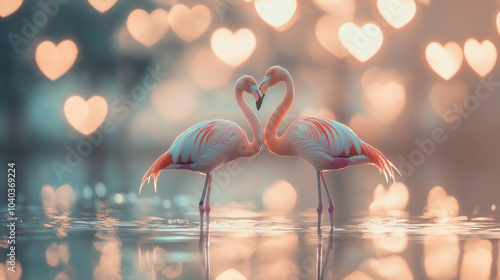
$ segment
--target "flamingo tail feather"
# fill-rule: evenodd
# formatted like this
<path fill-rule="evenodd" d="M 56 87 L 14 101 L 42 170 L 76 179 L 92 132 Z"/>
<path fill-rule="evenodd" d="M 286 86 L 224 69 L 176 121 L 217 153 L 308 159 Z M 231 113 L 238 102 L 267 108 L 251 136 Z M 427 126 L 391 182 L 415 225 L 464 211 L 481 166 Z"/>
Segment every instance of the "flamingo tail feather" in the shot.
<path fill-rule="evenodd" d="M 171 154 L 167 152 L 159 157 L 151 166 L 145 174 L 142 179 L 139 194 L 141 193 L 143 186 L 146 182 L 149 184 L 151 178 L 153 178 L 154 184 L 154 189 L 156 194 L 157 190 L 157 183 L 158 177 L 161 171 L 173 163 L 172 156 Z"/>
<path fill-rule="evenodd" d="M 384 174 L 386 181 L 392 178 L 392 181 L 395 182 L 395 178 L 394 169 L 399 174 L 400 174 L 399 170 L 378 150 L 370 145 L 363 142 L 361 149 L 362 154 L 369 158 L 370 162 L 376 166 L 379 170 L 379 172 Z"/>

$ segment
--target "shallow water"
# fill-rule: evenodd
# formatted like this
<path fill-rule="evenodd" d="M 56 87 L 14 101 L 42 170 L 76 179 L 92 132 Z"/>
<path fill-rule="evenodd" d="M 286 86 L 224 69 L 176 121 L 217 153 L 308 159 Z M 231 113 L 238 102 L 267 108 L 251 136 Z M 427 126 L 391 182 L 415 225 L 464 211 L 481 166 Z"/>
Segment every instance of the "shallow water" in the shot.
<path fill-rule="evenodd" d="M 316 219 L 311 215 L 299 215 L 292 220 L 286 217 L 262 216 L 247 218 L 229 218 L 216 215 L 211 220 L 210 232 L 200 232 L 196 221 L 155 217 L 136 217 L 131 221 L 123 211 L 102 208 L 95 214 L 88 214 L 77 218 L 61 216 L 49 218 L 32 208 L 18 224 L 16 239 L 18 264 L 18 275 L 23 279 L 215 279 L 219 280 L 262 279 L 498 279 L 500 224 L 491 218 L 479 218 L 472 220 L 463 217 L 442 221 L 421 217 L 369 217 L 337 222 L 335 231 L 330 232 L 326 216 L 320 234 L 316 228 Z M 7 276 L 17 276 L 7 271 Z M 2 247 L 2 253 L 8 251 Z"/>

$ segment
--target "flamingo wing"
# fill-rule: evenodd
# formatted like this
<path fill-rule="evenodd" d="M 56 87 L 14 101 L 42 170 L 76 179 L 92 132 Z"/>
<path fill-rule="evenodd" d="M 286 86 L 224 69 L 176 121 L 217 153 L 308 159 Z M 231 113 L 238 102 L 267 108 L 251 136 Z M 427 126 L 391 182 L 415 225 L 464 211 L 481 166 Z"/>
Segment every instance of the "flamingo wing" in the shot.
<path fill-rule="evenodd" d="M 332 161 L 339 160 L 343 162 L 347 165 L 370 163 L 374 164 L 385 177 L 390 177 L 394 178 L 393 168 L 397 170 L 391 162 L 379 151 L 361 140 L 350 128 L 345 125 L 335 121 L 319 117 L 308 116 L 298 119 L 291 124 L 286 134 L 293 144 L 295 152 L 297 155 L 307 160 L 317 168 L 322 169 L 332 169 Z"/>
<path fill-rule="evenodd" d="M 154 162 L 142 179 L 140 191 L 142 190 L 142 186 L 153 177 L 156 192 L 157 186 L 157 179 L 161 171 L 167 169 L 187 169 L 206 173 L 218 167 L 228 161 L 230 161 L 228 157 L 239 142 L 243 132 L 242 128 L 235 123 L 227 120 L 209 120 L 197 124 L 185 131 L 176 138 L 169 149 Z"/>

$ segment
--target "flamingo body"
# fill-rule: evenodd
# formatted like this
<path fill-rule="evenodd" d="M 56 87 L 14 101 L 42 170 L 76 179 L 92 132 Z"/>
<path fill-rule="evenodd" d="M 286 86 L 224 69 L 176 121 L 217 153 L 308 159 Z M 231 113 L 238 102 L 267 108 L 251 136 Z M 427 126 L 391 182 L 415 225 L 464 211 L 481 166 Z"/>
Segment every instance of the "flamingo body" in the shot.
<path fill-rule="evenodd" d="M 290 125 L 282 136 L 283 140 L 282 143 L 291 155 L 300 157 L 304 160 L 312 165 L 317 171 L 334 170 L 338 170 L 353 165 L 369 163 L 374 164 L 386 177 L 393 177 L 392 164 L 377 150 L 368 144 L 362 141 L 350 128 L 345 125 L 335 121 L 319 117 L 312 116 L 308 116 L 297 119 Z"/>
<path fill-rule="evenodd" d="M 334 229 L 333 216 L 335 207 L 322 172 L 329 170 L 338 170 L 352 165 L 365 164 L 374 164 L 387 180 L 390 176 L 394 181 L 394 174 L 393 169 L 397 170 L 391 162 L 379 151 L 363 141 L 348 127 L 338 122 L 324 118 L 309 116 L 297 119 L 289 125 L 282 136 L 277 135 L 278 127 L 293 103 L 295 92 L 292 78 L 287 70 L 279 66 L 273 66 L 268 70 L 264 79 L 259 87 L 264 95 L 268 88 L 284 81 L 286 88 L 285 95 L 268 120 L 265 127 L 265 142 L 270 151 L 280 156 L 298 156 L 310 164 L 316 169 L 318 194 L 318 230 L 320 229 L 322 208 L 321 187 L 322 184 L 328 196 L 331 229 Z"/>
<path fill-rule="evenodd" d="M 203 121 L 195 125 L 185 131 L 176 138 L 169 149 L 153 163 L 142 179 L 141 186 L 154 177 L 155 190 L 158 175 L 162 170 L 173 169 L 185 169 L 202 173 L 209 174 L 224 164 L 246 155 L 240 153 L 242 141 L 246 140 L 246 134 L 242 128 L 234 122 L 220 119 Z"/>
<path fill-rule="evenodd" d="M 176 138 L 169 149 L 154 161 L 141 180 L 140 193 L 144 184 L 153 178 L 155 193 L 157 189 L 157 182 L 159 174 L 164 170 L 175 169 L 184 169 L 206 174 L 206 179 L 199 205 L 200 215 L 200 229 L 203 229 L 203 213 L 206 213 L 207 231 L 209 227 L 209 215 L 210 209 L 209 205 L 212 175 L 215 170 L 224 164 L 241 157 L 250 157 L 256 155 L 261 149 L 264 142 L 262 125 L 256 115 L 243 98 L 243 92 L 253 93 L 258 110 L 261 106 L 263 96 L 256 84 L 255 79 L 250 76 L 241 76 L 235 84 L 235 96 L 237 104 L 249 123 L 253 134 L 253 141 L 250 142 L 245 131 L 238 125 L 231 121 L 220 119 L 205 121 L 195 125 L 185 131 Z"/>

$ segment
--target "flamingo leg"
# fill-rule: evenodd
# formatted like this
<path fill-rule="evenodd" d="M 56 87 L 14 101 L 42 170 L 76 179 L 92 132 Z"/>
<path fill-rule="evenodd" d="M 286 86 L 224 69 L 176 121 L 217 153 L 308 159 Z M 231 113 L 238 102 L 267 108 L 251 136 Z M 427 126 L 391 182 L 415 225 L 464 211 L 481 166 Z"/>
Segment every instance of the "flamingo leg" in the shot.
<path fill-rule="evenodd" d="M 205 211 L 204 204 L 205 196 L 207 191 L 207 187 L 209 182 L 211 179 L 211 173 L 206 175 L 206 178 L 200 201 L 199 203 L 200 221 L 200 230 L 203 230 L 203 215 Z"/>
<path fill-rule="evenodd" d="M 206 220 L 206 229 L 208 232 L 209 228 L 209 222 L 210 224 L 209 218 L 209 214 L 211 209 L 210 207 L 209 200 L 210 202 L 211 185 L 212 177 L 212 173 L 210 173 L 208 181 L 208 188 L 206 196 L 205 206 Z"/>
<path fill-rule="evenodd" d="M 334 204 L 324 177 L 323 172 L 320 172 L 321 179 L 324 187 L 328 196 L 329 204 L 328 211 L 330 215 L 330 220 L 331 228 L 333 231 L 334 227 L 334 212 L 335 206 Z"/>
<path fill-rule="evenodd" d="M 321 183 L 320 176 L 321 172 L 318 171 L 317 173 L 318 191 L 318 205 L 317 209 L 318 217 L 317 228 L 319 232 L 321 225 L 321 217 L 323 208 L 321 194 Z"/>

